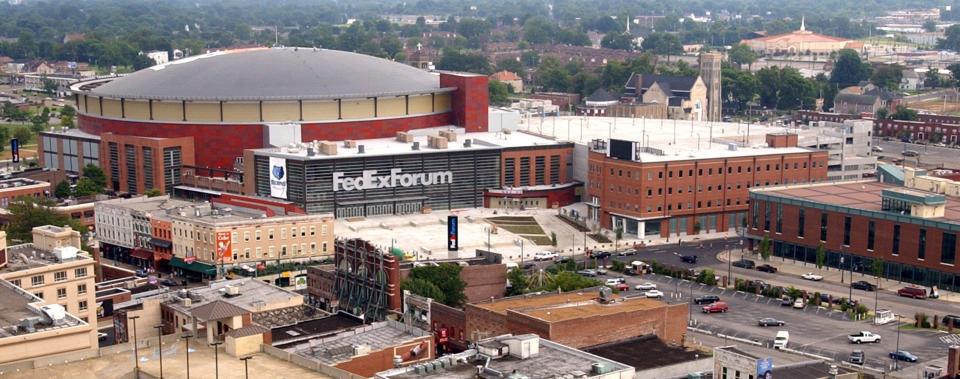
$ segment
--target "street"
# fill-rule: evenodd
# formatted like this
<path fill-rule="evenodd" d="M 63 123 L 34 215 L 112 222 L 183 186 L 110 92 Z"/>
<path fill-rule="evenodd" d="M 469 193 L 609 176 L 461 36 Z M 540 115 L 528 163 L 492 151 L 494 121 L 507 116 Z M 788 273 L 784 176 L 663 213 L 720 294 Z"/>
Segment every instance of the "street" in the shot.
<path fill-rule="evenodd" d="M 960 169 L 960 163 L 956 158 L 960 153 L 960 149 L 945 147 L 907 143 L 899 141 L 884 141 L 876 137 L 874 140 L 875 145 L 881 147 L 884 151 L 880 153 L 873 153 L 882 158 L 880 162 L 891 163 L 893 159 L 905 159 L 908 166 L 912 166 L 919 161 L 920 166 L 939 167 Z M 901 154 L 905 150 L 912 150 L 917 152 L 921 155 L 913 158 L 905 157 Z"/>

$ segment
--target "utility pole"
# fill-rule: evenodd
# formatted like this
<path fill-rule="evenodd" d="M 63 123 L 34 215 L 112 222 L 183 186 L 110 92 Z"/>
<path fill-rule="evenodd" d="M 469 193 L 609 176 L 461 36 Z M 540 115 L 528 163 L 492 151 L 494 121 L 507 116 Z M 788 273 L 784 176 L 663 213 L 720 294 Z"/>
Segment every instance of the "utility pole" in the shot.
<path fill-rule="evenodd" d="M 141 316 L 132 316 L 128 318 L 133 321 L 134 346 L 135 360 L 135 368 L 139 376 L 139 364 L 138 343 L 136 325 L 136 320 Z"/>

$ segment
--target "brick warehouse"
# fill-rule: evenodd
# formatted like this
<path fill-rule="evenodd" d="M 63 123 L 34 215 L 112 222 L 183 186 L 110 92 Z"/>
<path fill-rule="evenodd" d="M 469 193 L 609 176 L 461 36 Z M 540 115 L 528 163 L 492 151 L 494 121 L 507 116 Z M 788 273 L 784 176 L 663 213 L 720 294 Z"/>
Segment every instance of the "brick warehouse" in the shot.
<path fill-rule="evenodd" d="M 688 316 L 688 304 L 668 304 L 658 300 L 642 298 L 617 298 L 608 302 L 601 301 L 596 289 L 587 289 L 580 292 L 556 293 L 541 295 L 526 295 L 479 303 L 467 304 L 464 309 L 466 324 L 466 339 L 473 341 L 508 333 L 517 334 L 534 333 L 555 342 L 577 348 L 597 345 L 644 335 L 654 335 L 668 343 L 681 344 L 684 338 Z"/>
<path fill-rule="evenodd" d="M 773 255 L 812 263 L 816 262 L 816 250 L 821 244 L 827 249 L 826 266 L 870 274 L 874 259 L 883 259 L 883 277 L 926 286 L 933 286 L 952 291 L 960 290 L 960 271 L 956 266 L 957 234 L 960 230 L 960 198 L 872 182 L 856 182 L 841 184 L 820 184 L 751 190 L 750 226 L 748 232 L 753 242 L 767 235 L 773 242 Z"/>
<path fill-rule="evenodd" d="M 941 142 L 949 144 L 957 144 L 960 140 L 960 117 L 955 116 L 920 113 L 915 121 L 908 121 L 888 119 L 874 119 L 870 117 L 863 118 L 873 120 L 876 136 L 882 137 L 903 138 L 913 141 L 922 141 Z M 840 122 L 846 120 L 862 118 L 860 116 L 847 114 L 807 111 L 799 111 L 793 116 L 796 121 L 808 123 L 821 121 Z"/>
<path fill-rule="evenodd" d="M 146 192 L 148 183 L 128 178 L 153 170 L 152 187 L 170 192 L 180 181 L 181 171 L 195 166 L 212 175 L 240 175 L 243 150 L 286 145 L 292 142 L 391 137 L 398 132 L 426 128 L 455 126 L 470 132 L 487 131 L 487 76 L 449 72 L 432 73 L 401 64 L 353 53 L 315 48 L 255 48 L 212 53 L 171 62 L 122 77 L 101 78 L 78 83 L 71 88 L 78 111 L 78 128 L 93 137 L 111 133 L 118 149 L 110 151 L 106 143 L 99 143 L 99 158 L 125 161 L 122 169 L 105 171 L 114 190 L 137 193 Z M 161 161 L 150 162 L 146 157 L 159 154 L 170 167 L 161 167 Z M 164 150 L 179 148 L 179 156 L 156 151 L 158 145 Z M 57 145 L 58 141 L 47 141 L 47 150 Z M 60 133 L 49 133 L 46 137 L 59 138 Z"/>
<path fill-rule="evenodd" d="M 827 176 L 828 152 L 797 147 L 797 136 L 792 134 L 767 134 L 765 146 L 743 147 L 732 143 L 722 149 L 706 149 L 687 152 L 672 151 L 675 147 L 655 148 L 624 140 L 595 140 L 590 145 L 588 169 L 588 192 L 591 217 L 606 228 L 622 227 L 626 234 L 645 236 L 669 236 L 736 229 L 742 226 L 749 202 L 749 189 L 757 187 L 824 181 Z"/>

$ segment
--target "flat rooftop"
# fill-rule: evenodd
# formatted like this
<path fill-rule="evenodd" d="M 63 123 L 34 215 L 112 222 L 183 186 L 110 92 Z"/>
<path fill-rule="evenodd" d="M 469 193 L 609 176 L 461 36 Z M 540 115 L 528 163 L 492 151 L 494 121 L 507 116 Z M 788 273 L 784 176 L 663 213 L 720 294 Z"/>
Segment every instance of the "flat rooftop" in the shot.
<path fill-rule="evenodd" d="M 372 352 L 408 343 L 415 339 L 430 335 L 429 332 L 408 326 L 395 321 L 384 321 L 337 333 L 331 336 L 314 338 L 295 345 L 289 346 L 283 350 L 304 358 L 328 365 L 333 365 L 353 358 L 354 347 L 363 345 L 369 347 Z"/>
<path fill-rule="evenodd" d="M 830 205 L 846 208 L 883 213 L 900 217 L 914 218 L 918 220 L 933 220 L 960 225 L 960 198 L 946 196 L 944 217 L 928 218 L 920 218 L 882 210 L 882 199 L 884 190 L 906 191 L 915 195 L 929 195 L 942 196 L 944 195 L 913 189 L 906 189 L 894 185 L 870 181 L 859 181 L 857 182 L 796 185 L 751 190 L 751 194 L 757 194 L 794 199 L 807 202 Z"/>
<path fill-rule="evenodd" d="M 721 122 L 611 117 L 590 117 L 564 116 L 562 117 L 533 117 L 520 123 L 520 129 L 532 133 L 556 139 L 561 142 L 566 141 L 582 144 L 588 144 L 594 140 L 620 139 L 637 142 L 642 146 L 652 147 L 663 151 L 664 155 L 645 153 L 640 154 L 640 161 L 651 162 L 767 155 L 787 153 L 805 153 L 813 150 L 801 147 L 785 148 L 774 148 L 766 147 L 766 134 L 787 133 L 795 133 L 802 137 L 817 132 L 806 129 L 767 125 Z M 740 146 L 737 150 L 730 150 L 730 144 L 736 144 Z"/>
<path fill-rule="evenodd" d="M 363 325 L 362 320 L 350 315 L 343 313 L 338 313 L 327 317 L 301 322 L 296 324 L 272 329 L 271 331 L 273 344 L 277 345 L 291 343 L 294 345 L 298 343 L 292 341 L 325 336 L 329 334 Z"/>
<path fill-rule="evenodd" d="M 226 302 L 244 309 L 252 313 L 258 312 L 263 308 L 275 303 L 288 301 L 291 297 L 302 297 L 300 295 L 253 278 L 243 278 L 234 280 L 224 280 L 212 282 L 207 286 L 191 288 L 187 291 L 192 301 L 190 306 L 184 306 L 182 302 L 176 301 L 168 301 L 167 305 L 183 313 L 188 313 L 193 309 L 217 300 Z M 231 297 L 224 296 L 227 286 L 239 287 L 239 295 Z M 178 296 L 182 296 L 182 291 L 169 293 Z"/>
<path fill-rule="evenodd" d="M 634 367 L 638 371 L 666 366 L 706 358 L 704 354 L 682 348 L 669 345 L 663 342 L 654 335 L 648 335 L 617 342 L 585 348 L 586 352 Z M 636 352 L 643 352 L 642 356 Z"/>
<path fill-rule="evenodd" d="M 14 178 L 12 179 L 0 180 L 0 191 L 19 189 L 31 188 L 39 188 L 51 186 L 46 182 L 36 180 L 27 178 Z"/>
<path fill-rule="evenodd" d="M 588 317 L 646 310 L 660 308 L 666 306 L 662 301 L 640 297 L 629 298 L 613 296 L 614 301 L 605 305 L 598 302 L 599 296 L 596 288 L 575 292 L 542 294 L 544 295 L 518 296 L 497 300 L 493 302 L 474 303 L 473 305 L 505 316 L 508 310 L 520 313 L 550 322 L 555 322 Z"/>
<path fill-rule="evenodd" d="M 81 252 L 75 258 L 62 259 L 58 258 L 53 252 L 41 249 L 32 243 L 27 243 L 8 247 L 6 252 L 7 258 L 7 263 L 5 267 L 0 268 L 0 274 L 20 271 L 62 263 L 73 262 L 92 258 Z"/>
<path fill-rule="evenodd" d="M 590 376 L 591 366 L 595 363 L 602 363 L 612 372 L 627 371 L 632 375 L 626 376 L 621 372 L 619 377 L 632 377 L 633 369 L 627 365 L 540 338 L 538 353 L 526 359 L 522 359 L 509 355 L 491 359 L 485 368 L 499 373 L 504 377 L 515 373 L 528 378 L 573 378 Z M 412 379 L 417 378 L 468 379 L 477 378 L 477 366 L 484 366 L 486 360 L 478 355 L 476 350 L 471 349 L 455 355 L 442 357 L 436 361 L 444 361 L 444 367 L 418 372 L 417 365 L 377 373 L 377 378 Z M 484 343 L 503 344 L 507 339 L 527 336 L 513 337 L 508 335 L 480 342 Z"/>
<path fill-rule="evenodd" d="M 41 314 L 40 307 L 44 301 L 6 281 L 0 281 L 0 338 L 11 337 L 31 333 L 20 327 L 22 319 L 34 318 L 37 322 L 33 322 L 34 332 L 38 332 L 83 325 L 82 321 L 67 313 L 61 321 L 54 324 L 47 324 L 39 321 Z M 16 327 L 16 332 L 11 331 Z"/>
<path fill-rule="evenodd" d="M 468 133 L 462 128 L 451 126 L 435 128 L 419 129 L 407 131 L 413 138 L 413 142 L 419 142 L 419 150 L 413 150 L 411 142 L 398 142 L 395 137 L 371 139 L 356 140 L 357 147 L 352 148 L 344 147 L 343 142 L 337 142 L 337 155 L 326 155 L 319 152 L 319 148 L 315 149 L 318 154 L 308 157 L 306 144 L 294 148 L 286 147 L 255 149 L 257 155 L 261 155 L 294 159 L 322 160 L 363 157 L 407 155 L 484 150 L 498 150 L 506 148 L 511 148 L 541 146 L 558 146 L 564 143 L 551 138 L 518 131 L 504 132 L 472 132 Z M 428 136 L 432 135 L 437 136 L 439 131 L 451 131 L 457 134 L 456 141 L 449 141 L 447 147 L 443 149 L 429 148 L 428 143 Z M 470 147 L 464 146 L 466 140 L 471 140 Z M 359 146 L 363 146 L 364 152 L 359 153 Z"/>
<path fill-rule="evenodd" d="M 42 133 L 40 134 L 55 135 L 67 137 L 73 137 L 85 139 L 95 140 L 99 141 L 101 138 L 99 135 L 91 134 L 75 128 L 54 128 L 54 129 L 47 131 L 40 132 Z"/>
<path fill-rule="evenodd" d="M 143 196 L 126 199 L 120 198 L 99 202 L 98 205 L 110 206 L 127 208 L 134 211 L 146 212 L 172 209 L 180 207 L 188 207 L 197 203 L 177 199 L 173 199 L 166 195 L 164 196 L 149 197 Z"/>

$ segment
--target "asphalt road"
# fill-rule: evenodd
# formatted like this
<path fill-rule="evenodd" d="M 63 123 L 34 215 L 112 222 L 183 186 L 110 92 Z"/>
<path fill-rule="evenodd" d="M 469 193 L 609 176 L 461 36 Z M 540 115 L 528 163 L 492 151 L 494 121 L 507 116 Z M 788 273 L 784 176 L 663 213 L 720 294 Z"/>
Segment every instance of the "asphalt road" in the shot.
<path fill-rule="evenodd" d="M 960 149 L 908 143 L 897 141 L 884 141 L 879 139 L 875 139 L 875 145 L 884 149 L 883 153 L 874 153 L 881 157 L 882 162 L 890 163 L 894 159 L 905 159 L 908 166 L 912 166 L 919 161 L 920 166 L 955 168 L 960 168 L 960 163 L 957 159 L 960 154 Z M 905 150 L 913 150 L 920 154 L 918 157 L 910 158 L 903 157 L 902 152 Z"/>
<path fill-rule="evenodd" d="M 877 369 L 886 369 L 891 362 L 887 354 L 897 348 L 897 326 L 893 323 L 876 327 L 869 321 L 853 321 L 841 312 L 809 307 L 802 310 L 781 306 L 777 300 L 658 275 L 647 275 L 643 277 L 626 277 L 627 282 L 632 288 L 637 284 L 649 281 L 658 285 L 658 289 L 667 295 L 664 301 L 690 303 L 690 325 L 699 329 L 759 342 L 770 347 L 777 330 L 788 330 L 791 335 L 788 348 L 840 360 L 847 360 L 851 351 L 855 349 L 864 350 L 866 357 L 866 366 Z M 901 367 L 919 364 L 946 355 L 947 346 L 954 342 L 951 338 L 940 339 L 947 334 L 932 331 L 902 330 L 900 334 L 900 349 L 912 352 L 921 359 L 918 363 L 901 363 Z M 730 311 L 725 313 L 703 314 L 700 306 L 691 303 L 693 297 L 709 293 L 717 295 L 730 306 Z M 861 330 L 867 330 L 881 335 L 883 341 L 878 344 L 852 345 L 847 341 L 847 335 Z M 785 322 L 784 327 L 759 327 L 756 321 L 765 317 L 772 317 Z M 631 289 L 627 295 L 639 293 Z"/>

